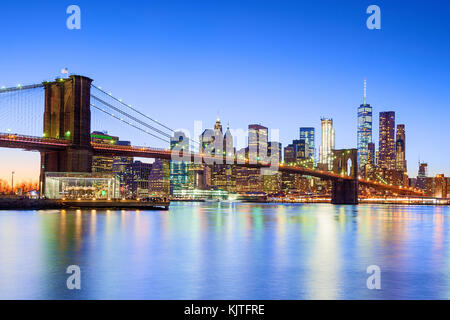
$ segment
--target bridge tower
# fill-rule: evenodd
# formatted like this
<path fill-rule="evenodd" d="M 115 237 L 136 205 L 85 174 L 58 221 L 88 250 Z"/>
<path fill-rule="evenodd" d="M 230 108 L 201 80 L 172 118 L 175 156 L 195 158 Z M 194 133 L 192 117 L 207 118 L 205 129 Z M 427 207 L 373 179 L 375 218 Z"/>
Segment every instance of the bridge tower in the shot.
<path fill-rule="evenodd" d="M 45 172 L 92 172 L 92 148 L 90 142 L 91 125 L 90 94 L 92 79 L 83 76 L 73 75 L 66 79 L 57 79 L 53 82 L 44 82 L 45 92 L 44 131 L 43 138 L 50 138 L 65 139 L 70 141 L 71 145 L 64 151 L 47 152 L 41 152 L 41 184 L 44 180 Z"/>
<path fill-rule="evenodd" d="M 332 189 L 332 204 L 358 204 L 358 172 L 357 153 L 357 149 L 341 149 L 339 150 L 333 150 L 333 172 L 340 175 L 351 176 L 353 180 L 341 179 L 334 179 Z"/>

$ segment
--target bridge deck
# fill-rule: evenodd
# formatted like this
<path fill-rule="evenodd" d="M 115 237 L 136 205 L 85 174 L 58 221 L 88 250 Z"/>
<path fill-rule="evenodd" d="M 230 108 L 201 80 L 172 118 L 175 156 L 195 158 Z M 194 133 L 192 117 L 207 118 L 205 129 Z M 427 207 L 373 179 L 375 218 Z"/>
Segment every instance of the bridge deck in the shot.
<path fill-rule="evenodd" d="M 18 148 L 30 151 L 42 151 L 63 150 L 71 145 L 69 141 L 62 139 L 55 139 L 25 136 L 16 134 L 6 133 L 0 133 L 0 147 L 14 148 Z M 152 158 L 171 160 L 173 155 L 171 150 L 165 149 L 129 146 L 107 145 L 105 144 L 91 143 L 94 154 L 101 155 Z M 327 180 L 354 180 L 354 178 L 349 176 L 341 175 L 331 172 L 313 169 L 292 165 L 281 164 L 277 167 L 279 171 L 284 172 L 311 176 Z M 359 184 L 378 189 L 387 190 L 395 193 L 411 195 L 424 196 L 424 192 L 418 189 L 391 185 L 363 179 L 358 179 Z M 223 163 L 232 164 L 252 168 L 270 168 L 271 164 L 266 162 L 250 163 L 248 159 L 240 159 L 235 157 L 230 159 L 230 158 L 221 159 Z M 213 163 L 219 158 L 212 156 L 206 156 L 202 154 L 190 153 L 189 155 L 185 155 L 187 160 L 196 163 Z M 180 153 L 180 159 L 184 154 Z"/>

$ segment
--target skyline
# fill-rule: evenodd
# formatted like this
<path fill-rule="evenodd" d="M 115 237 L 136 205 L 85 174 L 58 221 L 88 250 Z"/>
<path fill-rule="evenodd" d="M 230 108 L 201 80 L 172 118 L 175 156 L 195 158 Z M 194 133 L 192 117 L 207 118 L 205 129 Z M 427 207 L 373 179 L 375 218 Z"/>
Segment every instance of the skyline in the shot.
<path fill-rule="evenodd" d="M 406 125 L 406 154 L 409 176 L 417 176 L 418 158 L 429 163 L 429 176 L 441 173 L 450 176 L 449 151 L 442 147 L 442 141 L 450 140 L 450 133 L 436 129 L 445 127 L 450 114 L 448 107 L 450 94 L 444 90 L 449 82 L 449 43 L 440 40 L 449 36 L 450 24 L 445 18 L 444 10 L 436 11 L 436 2 L 430 7 L 412 1 L 407 7 L 382 1 L 378 3 L 382 11 L 382 29 L 374 32 L 365 28 L 365 4 L 351 2 L 342 6 L 327 1 L 326 11 L 309 4 L 300 6 L 288 1 L 281 6 L 270 0 L 256 7 L 254 1 L 239 2 L 239 10 L 233 11 L 238 3 L 231 1 L 212 4 L 200 1 L 188 5 L 177 1 L 169 6 L 158 1 L 139 5 L 131 0 L 129 7 L 119 9 L 117 4 L 103 4 L 78 1 L 82 11 L 82 30 L 72 31 L 65 28 L 65 4 L 52 5 L 49 1 L 39 5 L 31 3 L 29 12 L 22 12 L 17 4 L 8 3 L 0 14 L 0 25 L 7 30 L 4 41 L 9 44 L 9 49 L 0 53 L 1 76 L 0 85 L 11 86 L 52 79 L 66 66 L 70 72 L 91 76 L 95 83 L 121 97 L 126 101 L 176 129 L 185 127 L 191 131 L 195 120 L 202 120 L 205 128 L 211 128 L 217 115 L 232 128 L 246 128 L 251 123 L 260 123 L 270 129 L 280 128 L 280 140 L 284 147 L 298 137 L 299 127 L 314 127 L 316 131 L 316 145 L 319 150 L 320 117 L 332 117 L 336 135 L 336 148 L 356 147 L 357 108 L 363 101 L 362 79 L 368 78 L 367 102 L 373 107 L 373 141 L 378 146 L 378 123 L 380 111 L 396 111 L 396 123 Z M 14 170 L 19 180 L 21 173 L 31 170 L 28 159 L 35 158 L 31 167 L 39 168 L 39 155 L 2 149 L 0 155 L 3 159 L 10 158 L 0 169 L 0 178 L 9 180 L 11 165 L 21 166 Z M 127 141 L 127 132 L 93 127 L 91 131 L 104 130 Z M 132 14 L 138 17 L 124 24 L 119 22 Z M 419 14 L 422 19 L 411 25 L 407 21 Z M 146 145 L 161 146 L 157 140 L 148 140 Z M 133 143 L 138 146 L 145 141 L 137 138 Z M 21 63 L 5 63 L 13 59 Z"/>

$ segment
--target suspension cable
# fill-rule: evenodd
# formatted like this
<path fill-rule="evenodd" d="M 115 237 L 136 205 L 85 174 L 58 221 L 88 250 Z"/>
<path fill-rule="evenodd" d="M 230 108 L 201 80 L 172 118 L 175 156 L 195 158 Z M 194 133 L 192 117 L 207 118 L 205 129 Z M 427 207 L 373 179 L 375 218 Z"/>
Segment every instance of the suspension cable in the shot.
<path fill-rule="evenodd" d="M 158 139 L 167 143 L 168 141 L 160 137 L 153 134 L 148 131 L 141 128 L 118 117 L 113 114 L 110 113 L 105 110 L 98 107 L 93 104 L 90 104 L 90 106 L 122 122 L 139 130 Z"/>
<path fill-rule="evenodd" d="M 44 87 L 44 85 L 42 84 L 32 84 L 34 85 L 29 85 L 23 86 L 19 85 L 16 87 L 6 88 L 4 87 L 0 88 L 0 93 L 2 93 L 18 91 L 32 89 Z"/>
<path fill-rule="evenodd" d="M 167 137 L 170 139 L 171 137 L 171 135 L 160 130 L 138 119 L 124 111 L 120 109 L 115 107 L 101 99 L 93 95 L 90 96 L 99 102 L 129 118 L 138 123 Z"/>
<path fill-rule="evenodd" d="M 116 101 L 123 105 L 132 110 L 138 114 L 152 121 L 166 129 L 174 133 L 175 131 L 169 127 L 150 117 L 147 115 L 132 107 L 132 106 L 113 96 L 111 95 L 113 94 L 108 93 L 102 89 L 92 84 L 91 86 L 95 88 L 101 92 L 107 95 Z M 200 143 L 190 138 L 188 139 L 190 140 L 196 144 L 200 145 Z"/>

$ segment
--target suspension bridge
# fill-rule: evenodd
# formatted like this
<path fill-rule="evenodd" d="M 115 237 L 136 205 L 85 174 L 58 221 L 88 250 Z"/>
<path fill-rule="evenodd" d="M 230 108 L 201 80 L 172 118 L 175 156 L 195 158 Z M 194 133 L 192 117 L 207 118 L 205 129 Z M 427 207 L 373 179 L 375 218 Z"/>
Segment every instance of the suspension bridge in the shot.
<path fill-rule="evenodd" d="M 90 78 L 78 75 L 73 75 L 67 78 L 25 86 L 18 85 L 12 88 L 0 87 L 0 147 L 39 152 L 41 156 L 41 187 L 46 172 L 92 172 L 92 156 L 117 156 L 150 158 L 172 160 L 173 152 L 168 149 L 151 147 L 112 145 L 91 142 L 92 125 L 96 127 L 101 123 L 119 122 L 135 131 L 159 141 L 169 144 L 174 131 L 171 127 L 160 122 L 93 84 Z M 357 149 L 337 150 L 332 171 L 325 171 L 280 163 L 278 171 L 316 177 L 332 181 L 332 204 L 358 204 L 358 185 L 370 187 L 379 190 L 385 190 L 396 195 L 405 195 L 424 196 L 423 190 L 390 185 L 380 181 L 369 181 L 358 177 Z M 179 156 L 183 157 L 188 156 L 188 161 L 211 164 L 218 161 L 218 157 L 191 151 L 187 154 L 180 150 Z M 263 161 L 252 162 L 247 159 L 239 159 L 235 154 L 231 160 L 235 165 L 257 168 L 269 168 L 271 164 Z M 199 144 L 190 138 L 189 144 Z M 351 159 L 351 169 L 346 167 Z M 228 155 L 226 164 L 230 164 Z"/>

